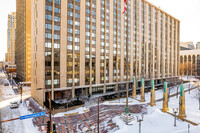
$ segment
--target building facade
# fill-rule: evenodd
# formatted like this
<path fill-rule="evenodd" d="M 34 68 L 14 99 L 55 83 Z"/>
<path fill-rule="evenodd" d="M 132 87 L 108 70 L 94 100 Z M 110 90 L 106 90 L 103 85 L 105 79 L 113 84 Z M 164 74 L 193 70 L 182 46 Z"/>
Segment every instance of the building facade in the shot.
<path fill-rule="evenodd" d="M 180 42 L 180 46 L 184 49 L 193 50 L 195 49 L 194 44 L 193 42 Z"/>
<path fill-rule="evenodd" d="M 16 0 L 16 8 L 17 22 L 16 33 L 17 37 L 16 44 L 16 61 L 17 73 L 17 77 L 22 81 L 31 81 L 31 0 Z"/>
<path fill-rule="evenodd" d="M 196 49 L 200 49 L 200 42 L 197 42 L 196 45 Z"/>
<path fill-rule="evenodd" d="M 7 59 L 9 63 L 14 65 L 15 63 L 15 53 L 16 37 L 16 14 L 14 11 L 13 13 L 8 15 L 8 21 L 7 36 Z"/>
<path fill-rule="evenodd" d="M 184 50 L 180 51 L 180 66 L 183 68 L 180 68 L 180 76 L 189 76 L 191 75 L 196 76 L 200 76 L 200 49 L 197 49 L 193 50 Z"/>
<path fill-rule="evenodd" d="M 116 93 L 122 91 L 127 91 L 125 86 L 128 81 L 129 89 L 132 89 L 133 77 L 134 75 L 139 82 L 144 77 L 147 83 L 151 79 L 155 79 L 158 84 L 170 78 L 177 78 L 179 75 L 180 25 L 180 21 L 148 2 L 143 0 L 129 0 L 128 5 L 127 12 L 123 15 L 124 5 L 124 0 L 36 0 L 32 0 L 32 29 L 32 84 L 31 89 L 33 98 L 43 105 L 43 101 L 47 99 L 47 93 L 35 89 L 40 88 L 45 88 L 50 89 L 53 100 L 75 98 L 84 95 L 90 95 Z"/>

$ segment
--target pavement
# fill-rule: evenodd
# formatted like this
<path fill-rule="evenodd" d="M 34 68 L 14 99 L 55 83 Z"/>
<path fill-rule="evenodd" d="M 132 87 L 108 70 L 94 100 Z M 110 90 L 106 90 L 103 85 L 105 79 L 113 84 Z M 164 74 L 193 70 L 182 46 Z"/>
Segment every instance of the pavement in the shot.
<path fill-rule="evenodd" d="M 19 102 L 19 95 L 15 93 L 11 86 L 8 86 L 0 85 L 0 121 L 16 118 L 17 118 L 27 113 L 25 108 L 24 108 L 23 104 L 19 104 L 19 106 L 19 108 L 11 109 L 10 109 L 9 105 L 11 101 L 18 101 L 18 104 Z M 24 133 L 28 133 L 24 130 L 28 128 L 27 126 L 27 122 L 28 120 L 25 122 L 23 122 L 19 120 L 17 120 L 13 121 L 7 122 L 0 124 L 0 128 L 1 132 L 0 133 L 15 133 L 13 132 L 19 133 L 17 132 Z M 6 78 L 4 73 L 0 73 L 0 79 L 6 79 Z"/>
<path fill-rule="evenodd" d="M 80 114 L 71 115 L 59 117 L 54 117 L 53 116 L 52 121 L 54 121 L 57 126 L 57 133 L 77 133 L 82 132 L 83 128 L 86 127 L 87 127 L 90 131 L 92 126 L 97 127 L 98 127 L 97 123 L 98 124 L 97 120 L 98 116 L 98 107 L 96 106 L 92 106 L 91 108 L 90 106 L 90 111 Z M 112 120 L 115 116 L 118 116 L 125 111 L 125 105 L 100 105 L 100 132 L 105 133 L 112 131 L 113 131 L 119 128 Z M 46 124 L 49 119 L 49 116 L 48 115 L 44 116 L 38 117 L 34 119 L 33 120 L 34 125 L 38 126 L 38 130 L 42 131 L 41 130 L 41 126 L 45 126 L 46 129 Z M 29 108 L 29 111 L 33 111 L 33 113 L 40 112 L 44 111 L 38 107 L 32 98 L 26 99 L 28 101 L 29 105 L 26 107 Z M 130 112 L 135 114 L 140 113 L 145 111 L 146 106 L 139 104 L 141 105 L 130 105 L 129 107 Z M 28 103 L 27 102 L 23 102 L 26 103 Z"/>

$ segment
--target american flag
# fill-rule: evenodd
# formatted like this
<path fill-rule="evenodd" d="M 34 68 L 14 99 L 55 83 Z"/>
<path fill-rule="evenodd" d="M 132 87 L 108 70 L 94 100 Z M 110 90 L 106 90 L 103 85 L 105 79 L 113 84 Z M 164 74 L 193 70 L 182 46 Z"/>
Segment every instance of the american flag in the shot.
<path fill-rule="evenodd" d="M 124 6 L 124 12 L 121 14 L 124 14 L 127 9 L 127 0 L 124 0 L 125 5 Z"/>

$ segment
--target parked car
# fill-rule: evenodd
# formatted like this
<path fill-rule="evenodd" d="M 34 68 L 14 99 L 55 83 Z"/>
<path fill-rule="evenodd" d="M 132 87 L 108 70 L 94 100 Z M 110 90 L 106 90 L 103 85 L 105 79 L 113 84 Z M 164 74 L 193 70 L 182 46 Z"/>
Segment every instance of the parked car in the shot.
<path fill-rule="evenodd" d="M 10 106 L 11 110 L 13 108 L 18 108 L 18 103 L 16 102 L 10 102 Z"/>
<path fill-rule="evenodd" d="M 9 83 L 4 83 L 4 86 L 9 86 Z"/>

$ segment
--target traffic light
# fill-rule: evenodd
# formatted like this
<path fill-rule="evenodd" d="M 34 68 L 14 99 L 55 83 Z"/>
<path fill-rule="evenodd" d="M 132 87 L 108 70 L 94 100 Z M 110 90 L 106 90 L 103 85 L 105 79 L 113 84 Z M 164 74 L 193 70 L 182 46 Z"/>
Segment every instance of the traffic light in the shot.
<path fill-rule="evenodd" d="M 47 121 L 47 133 L 50 133 L 50 121 Z"/>
<path fill-rule="evenodd" d="M 53 123 L 53 133 L 56 133 L 56 125 L 57 124 Z"/>

